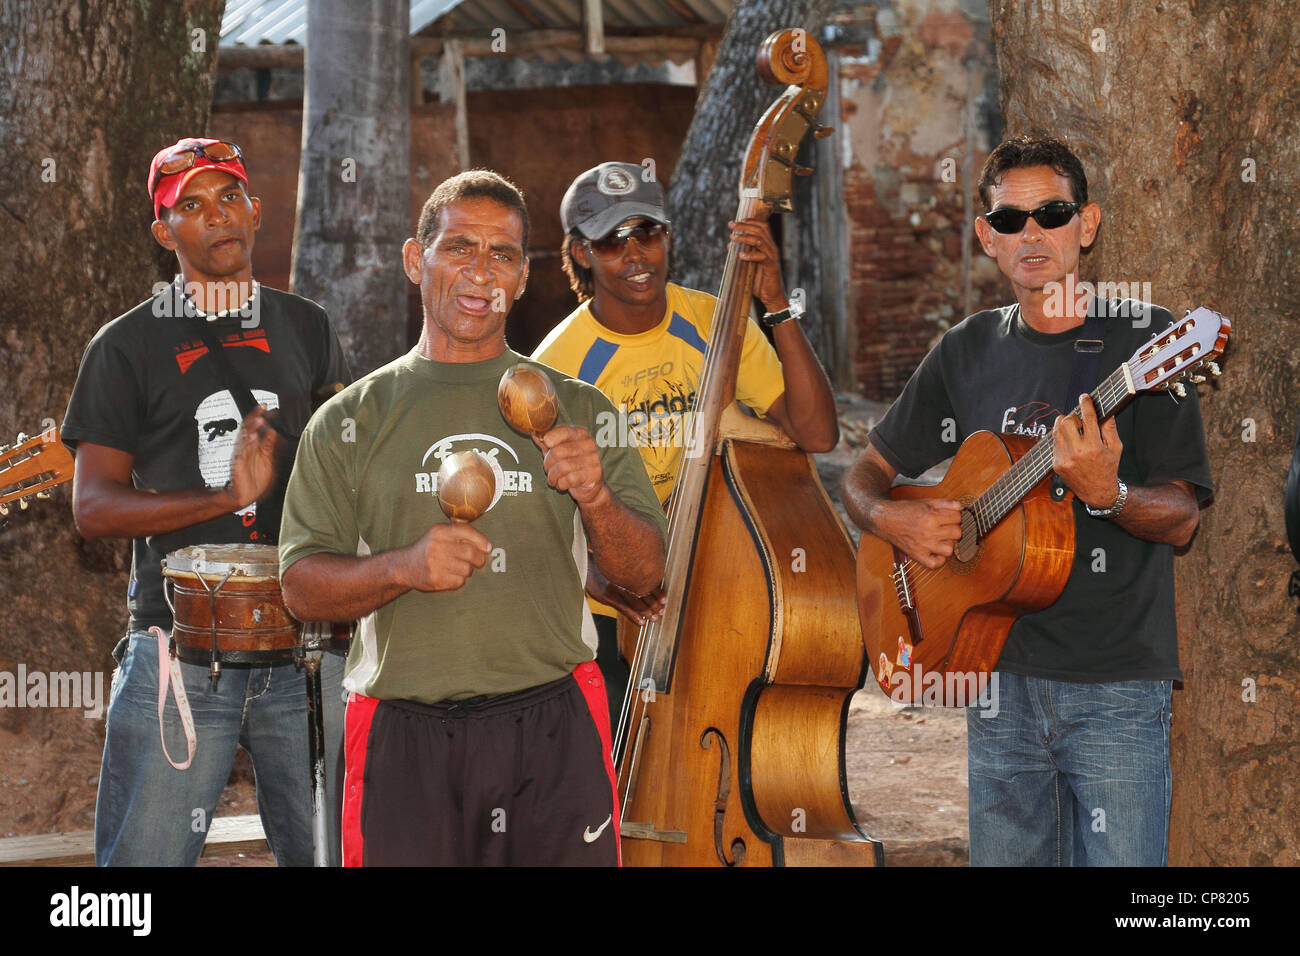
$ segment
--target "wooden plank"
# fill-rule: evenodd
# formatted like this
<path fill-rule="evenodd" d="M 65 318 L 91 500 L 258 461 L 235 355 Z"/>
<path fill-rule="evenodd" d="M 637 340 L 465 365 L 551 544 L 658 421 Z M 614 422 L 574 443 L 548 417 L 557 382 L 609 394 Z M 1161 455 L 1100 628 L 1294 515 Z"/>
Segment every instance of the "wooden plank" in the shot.
<path fill-rule="evenodd" d="M 90 830 L 61 833 L 22 836 L 0 839 L 0 866 L 94 866 L 94 833 Z M 260 819 L 257 815 L 241 815 L 214 818 L 205 842 L 203 856 L 208 857 L 265 852 L 268 848 Z"/>
<path fill-rule="evenodd" d="M 493 48 L 494 40 L 490 37 L 473 37 L 457 38 L 464 56 L 534 56 L 542 51 L 559 48 L 582 52 L 587 50 L 587 33 L 570 30 L 536 30 L 510 34 L 505 51 Z M 700 38 L 688 35 L 611 35 L 602 31 L 602 50 L 612 55 L 638 55 L 659 56 L 678 60 L 695 56 L 700 48 Z M 218 57 L 218 70 L 224 72 L 240 69 L 302 69 L 304 64 L 303 47 L 296 45 L 282 46 L 262 45 L 254 47 L 221 47 Z M 446 44 L 454 41 L 435 37 L 412 37 L 411 52 L 415 58 L 441 56 Z M 718 32 L 713 30 L 715 50 Z"/>

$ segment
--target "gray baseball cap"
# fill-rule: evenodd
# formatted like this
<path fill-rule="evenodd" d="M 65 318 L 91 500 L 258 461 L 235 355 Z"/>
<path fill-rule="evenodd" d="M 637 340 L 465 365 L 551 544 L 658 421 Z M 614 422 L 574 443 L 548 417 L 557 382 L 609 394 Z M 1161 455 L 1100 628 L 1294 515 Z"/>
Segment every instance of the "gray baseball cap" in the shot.
<path fill-rule="evenodd" d="M 627 219 L 639 216 L 669 226 L 664 207 L 665 199 L 663 189 L 656 179 L 647 181 L 643 178 L 644 168 L 638 164 L 607 162 L 588 170 L 575 179 L 566 192 L 561 203 L 562 226 L 567 234 L 575 230 L 584 237 L 593 240 L 602 238 Z"/>

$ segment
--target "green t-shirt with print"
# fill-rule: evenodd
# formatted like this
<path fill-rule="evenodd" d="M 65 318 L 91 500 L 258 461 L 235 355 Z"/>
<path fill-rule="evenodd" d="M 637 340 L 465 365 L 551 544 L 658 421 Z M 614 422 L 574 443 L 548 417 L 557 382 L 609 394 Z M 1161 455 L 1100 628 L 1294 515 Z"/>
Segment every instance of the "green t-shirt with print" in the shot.
<path fill-rule="evenodd" d="M 497 403 L 497 384 L 506 369 L 522 361 L 546 372 L 555 385 L 561 405 L 558 424 L 579 425 L 596 435 L 614 409 L 599 390 L 509 351 L 494 360 L 462 364 L 432 362 L 413 352 L 368 375 L 324 404 L 304 431 L 286 496 L 280 541 L 281 575 L 299 559 L 318 553 L 365 556 L 409 546 L 435 524 L 447 522 L 436 496 L 436 475 L 445 456 L 473 448 L 488 457 L 496 474 L 498 494 L 491 508 L 473 524 L 494 548 L 486 563 L 459 590 L 428 593 L 409 591 L 358 621 L 344 682 L 347 689 L 372 697 L 425 702 L 509 693 L 558 679 L 595 656 L 596 636 L 583 594 L 588 549 L 579 511 L 571 496 L 548 486 L 539 448 L 504 422 Z M 625 506 L 652 519 L 663 535 L 665 519 L 635 447 L 599 447 L 606 484 Z"/>

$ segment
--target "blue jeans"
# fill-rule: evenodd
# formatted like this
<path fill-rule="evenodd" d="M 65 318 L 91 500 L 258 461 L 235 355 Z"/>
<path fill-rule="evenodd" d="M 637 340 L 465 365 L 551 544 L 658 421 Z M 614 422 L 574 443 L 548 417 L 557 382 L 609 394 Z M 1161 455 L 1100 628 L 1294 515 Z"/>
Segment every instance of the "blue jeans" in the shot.
<path fill-rule="evenodd" d="M 1166 866 L 1171 786 L 1169 743 L 1171 681 L 1130 681 L 1090 684 L 1039 679 L 998 672 L 997 713 L 989 718 L 977 707 L 968 707 L 970 865 L 1035 866 Z"/>
<path fill-rule="evenodd" d="M 195 726 L 197 745 L 190 768 L 178 771 L 166 761 L 159 736 L 157 638 L 148 632 L 130 632 L 113 653 L 121 664 L 114 675 L 108 707 L 106 737 L 96 806 L 95 851 L 97 865 L 194 865 L 199 857 L 219 799 L 230 774 L 237 745 L 248 751 L 254 768 L 259 811 L 268 842 L 280 865 L 312 866 L 311 788 L 305 672 L 291 664 L 263 667 L 224 667 L 216 694 L 211 690 L 207 665 L 180 664 Z M 322 654 L 321 678 L 327 764 L 330 859 L 337 866 L 339 821 L 333 811 L 342 733 L 343 709 L 341 682 L 345 658 L 339 653 Z M 176 703 L 169 689 L 163 716 L 168 751 L 179 764 L 188 750 Z"/>

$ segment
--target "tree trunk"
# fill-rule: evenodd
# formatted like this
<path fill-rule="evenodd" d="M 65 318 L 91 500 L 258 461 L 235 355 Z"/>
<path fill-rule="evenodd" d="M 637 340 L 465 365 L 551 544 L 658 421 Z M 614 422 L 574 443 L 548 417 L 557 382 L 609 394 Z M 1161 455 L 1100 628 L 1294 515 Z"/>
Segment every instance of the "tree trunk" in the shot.
<path fill-rule="evenodd" d="M 1216 496 L 1189 551 L 1176 561 L 1183 683 L 1174 696 L 1171 862 L 1178 864 L 1300 864 L 1300 790 L 1293 785 L 1300 748 L 1297 616 L 1285 586 L 1295 563 L 1285 543 L 1282 494 L 1300 402 L 1300 275 L 1293 257 L 1300 237 L 1300 73 L 1296 67 L 1300 23 L 1287 0 L 1240 4 L 1219 0 L 1171 0 L 1141 8 L 1124 0 L 1058 0 L 1053 11 L 1037 3 L 994 0 L 992 7 L 1007 136 L 1037 130 L 1063 135 L 1074 146 L 1091 176 L 1090 197 L 1101 203 L 1104 217 L 1098 245 L 1085 260 L 1086 278 L 1151 284 L 1150 298 L 1176 312 L 1204 304 L 1234 320 L 1232 337 L 1219 386 L 1201 390 Z"/>
<path fill-rule="evenodd" d="M 407 281 L 401 265 L 401 247 L 410 230 L 407 187 L 410 148 L 409 5 L 405 0 L 312 0 L 308 7 L 303 133 L 292 272 L 292 291 L 321 303 L 333 320 L 355 375 L 359 376 L 391 361 L 407 349 Z"/>
<path fill-rule="evenodd" d="M 223 2 L 219 0 L 131 0 L 6 2 L 0 5 L 0 169 L 0 213 L 8 252 L 0 258 L 0 442 L 10 442 L 19 429 L 33 434 L 62 419 L 83 350 L 96 329 L 149 296 L 153 283 L 175 274 L 175 258 L 157 245 L 148 229 L 153 217 L 144 182 L 153 152 L 184 135 L 202 134 L 207 126 Z M 52 499 L 0 519 L 0 603 L 6 614 L 0 670 L 111 672 L 110 650 L 126 630 L 125 590 L 130 554 L 127 541 L 86 542 L 76 533 L 70 510 L 70 485 L 54 490 Z M 80 711 L 5 709 L 0 710 L 0 730 L 22 731 L 28 743 L 62 748 L 69 737 L 91 742 L 101 725 L 82 719 Z M 15 821 L 0 820 L 0 833 L 8 833 Z"/>
<path fill-rule="evenodd" d="M 766 36 L 779 29 L 801 26 L 817 39 L 832 0 L 740 0 L 729 19 L 718 52 L 701 93 L 668 192 L 668 208 L 673 227 L 675 281 L 688 287 L 716 293 L 720 284 L 728 241 L 727 222 L 736 217 L 738 190 L 745 150 L 757 122 L 782 89 L 764 82 L 756 72 L 755 57 Z M 803 287 L 811 319 L 816 317 L 818 278 L 803 262 L 813 257 L 795 256 L 796 262 L 786 258 L 783 276 L 787 291 Z M 811 222 L 813 210 L 796 206 L 793 215 Z M 817 329 L 808 331 L 815 344 L 824 336 Z M 797 251 L 799 242 L 785 243 L 787 251 Z M 800 157 L 811 155 L 812 148 L 806 143 Z M 802 165 L 812 165 L 805 157 L 800 159 Z"/>

